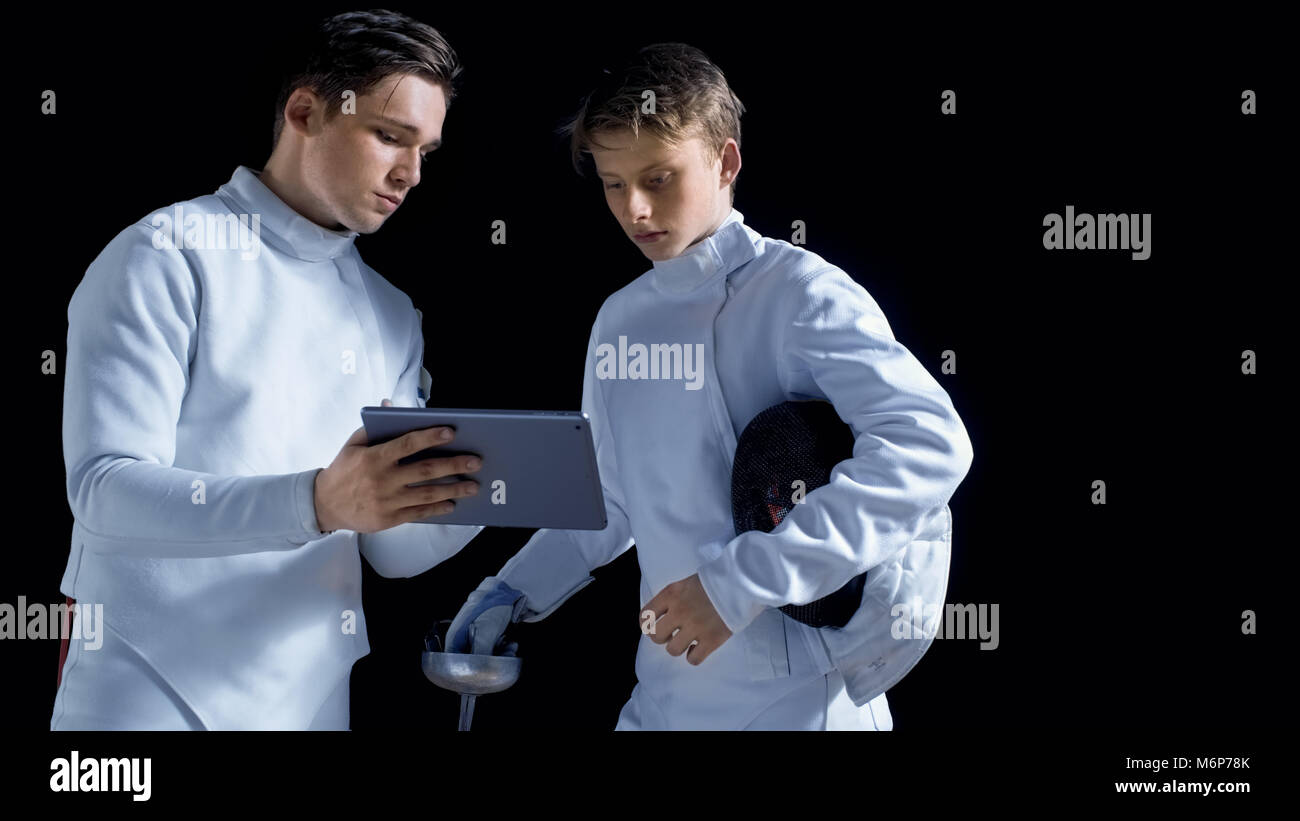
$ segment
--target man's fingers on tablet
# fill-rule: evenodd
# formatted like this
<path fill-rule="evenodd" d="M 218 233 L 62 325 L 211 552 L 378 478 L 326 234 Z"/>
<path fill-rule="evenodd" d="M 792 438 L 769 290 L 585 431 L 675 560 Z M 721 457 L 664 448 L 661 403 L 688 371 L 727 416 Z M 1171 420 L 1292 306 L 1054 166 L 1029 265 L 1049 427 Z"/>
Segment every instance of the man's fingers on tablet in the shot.
<path fill-rule="evenodd" d="M 426 508 L 427 512 L 424 516 L 437 515 L 445 515 L 454 511 L 455 507 L 454 502 L 450 501 L 446 501 Z"/>
<path fill-rule="evenodd" d="M 471 480 L 467 480 L 453 484 L 439 486 L 447 489 L 451 492 L 443 498 L 462 498 L 477 495 L 478 491 L 478 483 Z"/>
<path fill-rule="evenodd" d="M 402 512 L 404 516 L 402 522 L 416 521 L 430 516 L 445 515 L 450 513 L 456 508 L 453 501 L 443 501 L 432 505 L 418 505 L 404 508 Z"/>
<path fill-rule="evenodd" d="M 451 428 L 443 426 L 437 426 L 413 431 L 391 440 L 383 445 L 386 449 L 385 459 L 392 462 L 396 462 L 408 456 L 430 448 L 444 445 L 454 439 L 454 432 Z"/>
<path fill-rule="evenodd" d="M 454 430 L 446 426 L 436 426 L 431 428 L 414 431 L 406 435 L 414 438 L 414 447 L 409 451 L 412 453 L 450 441 L 454 438 Z"/>
<path fill-rule="evenodd" d="M 476 495 L 478 491 L 478 486 L 476 482 L 467 480 L 462 482 L 425 485 L 407 488 L 402 495 L 401 500 L 402 507 L 419 506 L 425 506 L 442 502 L 448 500 Z"/>
<path fill-rule="evenodd" d="M 460 456 L 437 457 L 420 460 L 400 467 L 398 473 L 401 483 L 407 485 L 422 481 L 436 479 L 476 471 L 481 465 L 481 460 L 473 455 L 458 455 Z"/>

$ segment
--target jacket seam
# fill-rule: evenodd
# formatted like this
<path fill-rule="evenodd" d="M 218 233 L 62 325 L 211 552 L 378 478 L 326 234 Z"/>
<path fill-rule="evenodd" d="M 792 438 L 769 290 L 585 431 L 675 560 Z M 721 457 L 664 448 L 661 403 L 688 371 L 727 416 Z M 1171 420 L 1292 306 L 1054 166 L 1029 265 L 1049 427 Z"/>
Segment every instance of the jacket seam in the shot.
<path fill-rule="evenodd" d="M 111 631 L 132 651 L 138 654 L 151 670 L 171 688 L 200 722 L 204 729 L 212 729 L 213 722 L 200 711 L 196 706 L 193 698 L 186 695 L 182 688 L 178 687 L 172 679 L 144 652 L 109 623 L 107 619 L 103 619 L 103 626 Z"/>
<path fill-rule="evenodd" d="M 777 351 L 778 380 L 783 389 L 789 383 L 789 379 L 780 380 L 781 376 L 789 376 L 790 372 L 785 365 L 785 348 L 789 329 L 797 318 L 798 312 L 788 322 L 782 323 Z M 831 264 L 825 267 L 816 269 L 805 275 L 800 276 L 796 282 L 796 290 L 801 289 L 814 279 L 822 275 L 839 269 Z"/>

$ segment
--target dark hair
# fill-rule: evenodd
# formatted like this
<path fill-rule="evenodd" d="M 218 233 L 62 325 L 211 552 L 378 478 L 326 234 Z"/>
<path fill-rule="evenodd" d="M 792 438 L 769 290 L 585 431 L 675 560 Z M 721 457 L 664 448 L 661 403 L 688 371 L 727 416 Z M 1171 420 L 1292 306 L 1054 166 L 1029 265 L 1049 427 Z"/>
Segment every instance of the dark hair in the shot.
<path fill-rule="evenodd" d="M 745 108 L 729 86 L 723 73 L 700 49 L 681 43 L 663 43 L 643 47 L 615 72 L 605 71 L 596 88 L 585 97 L 576 115 L 558 130 L 569 137 L 571 156 L 575 169 L 582 175 L 583 152 L 589 153 L 592 146 L 603 147 L 597 138 L 600 133 L 628 128 L 637 136 L 642 128 L 671 146 L 691 137 L 700 137 L 711 151 L 719 154 L 729 138 L 740 144 L 741 132 L 740 121 Z M 654 114 L 642 112 L 646 90 L 654 91 Z"/>
<path fill-rule="evenodd" d="M 342 13 L 321 21 L 299 61 L 285 75 L 277 98 L 272 147 L 277 143 L 283 129 L 285 107 L 294 90 L 304 86 L 312 89 L 325 102 L 325 117 L 327 122 L 340 112 L 344 90 L 353 90 L 358 98 L 369 92 L 385 78 L 394 74 L 408 74 L 422 77 L 442 87 L 450 104 L 455 95 L 455 82 L 462 70 L 455 52 L 438 31 L 401 13 L 380 9 Z"/>

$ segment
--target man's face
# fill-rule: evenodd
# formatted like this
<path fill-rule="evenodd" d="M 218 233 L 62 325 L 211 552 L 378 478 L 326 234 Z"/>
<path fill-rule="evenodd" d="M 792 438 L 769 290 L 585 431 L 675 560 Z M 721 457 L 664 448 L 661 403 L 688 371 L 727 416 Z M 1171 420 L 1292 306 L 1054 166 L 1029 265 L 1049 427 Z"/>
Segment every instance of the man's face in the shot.
<path fill-rule="evenodd" d="M 336 223 L 334 230 L 352 230 L 364 234 L 375 232 L 420 181 L 423 156 L 439 147 L 448 103 L 442 87 L 416 75 L 391 75 L 379 83 L 371 92 L 356 98 L 354 114 L 340 112 L 327 122 L 320 107 L 311 114 L 311 135 L 305 142 L 303 161 L 304 184 L 309 190 L 318 210 Z"/>
<path fill-rule="evenodd" d="M 592 146 L 593 159 L 602 182 L 608 206 L 625 233 L 651 261 L 669 260 L 711 233 L 730 211 L 728 184 L 735 174 L 719 156 L 712 156 L 701 139 L 693 137 L 672 148 L 644 129 L 635 137 L 630 129 L 599 133 L 596 138 L 604 147 Z M 734 141 L 729 141 L 723 155 L 730 158 Z M 735 155 L 735 167 L 738 171 L 738 150 Z"/>

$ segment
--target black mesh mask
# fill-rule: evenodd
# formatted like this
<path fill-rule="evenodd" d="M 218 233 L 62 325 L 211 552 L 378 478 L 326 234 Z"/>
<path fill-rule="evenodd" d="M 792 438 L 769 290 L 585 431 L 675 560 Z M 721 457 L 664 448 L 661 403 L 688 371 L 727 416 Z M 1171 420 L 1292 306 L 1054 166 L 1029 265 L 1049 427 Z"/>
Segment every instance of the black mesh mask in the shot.
<path fill-rule="evenodd" d="M 732 471 L 732 497 L 733 517 L 737 534 L 753 530 L 771 532 L 794 507 L 795 481 L 803 481 L 806 494 L 829 482 L 831 470 L 838 463 L 852 457 L 855 438 L 851 429 L 843 423 L 829 401 L 788 401 L 762 411 L 745 428 L 738 440 Z M 852 579 L 837 591 L 815 601 L 801 605 L 789 604 L 778 608 L 791 618 L 814 627 L 844 627 L 859 607 L 866 578 L 865 572 Z"/>

